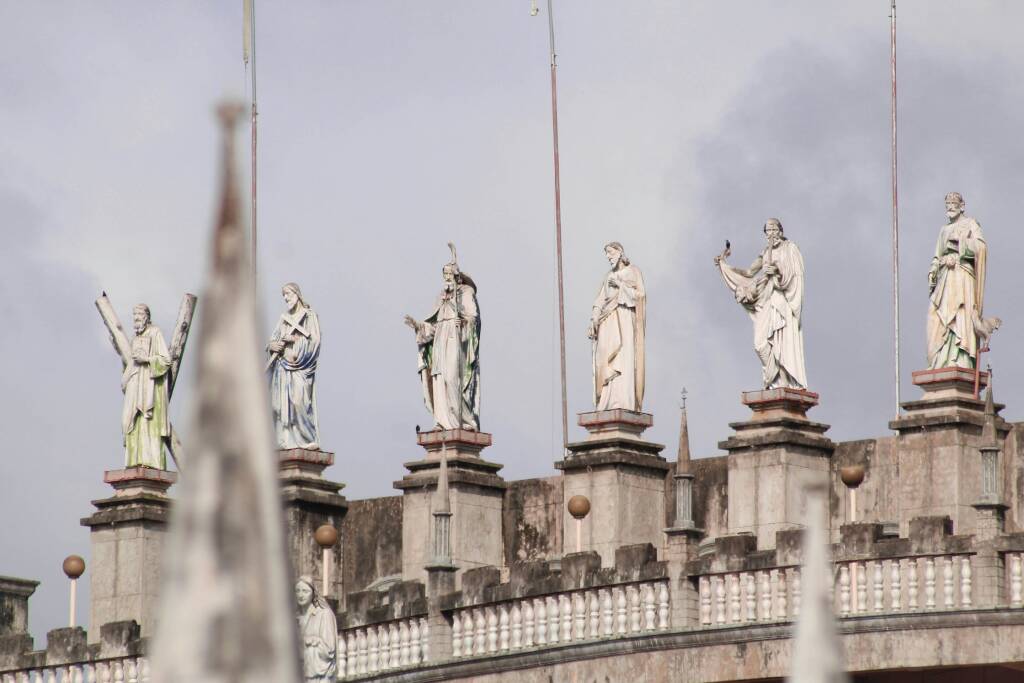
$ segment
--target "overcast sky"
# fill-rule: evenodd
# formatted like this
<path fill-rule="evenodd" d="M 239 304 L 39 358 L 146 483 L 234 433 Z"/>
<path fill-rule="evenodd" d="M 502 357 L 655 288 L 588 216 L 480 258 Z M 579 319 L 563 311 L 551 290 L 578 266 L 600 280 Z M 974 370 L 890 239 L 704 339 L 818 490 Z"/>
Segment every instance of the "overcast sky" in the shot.
<path fill-rule="evenodd" d="M 647 410 L 656 417 L 648 436 L 674 457 L 681 387 L 689 389 L 690 438 L 696 456 L 714 456 L 732 421 L 746 418 L 739 392 L 760 387 L 749 319 L 733 300 L 710 260 L 730 238 L 736 264 L 747 264 L 762 247 L 761 224 L 776 215 L 806 258 L 805 340 L 809 385 L 822 396 L 813 418 L 832 424 L 832 439 L 884 436 L 894 411 L 889 190 L 888 0 L 850 3 L 556 0 L 570 412 L 590 409 L 590 345 L 584 334 L 590 306 L 606 267 L 601 245 L 617 239 L 644 274 L 649 292 Z M 482 317 L 482 428 L 495 436 L 484 457 L 502 463 L 507 479 L 553 475 L 560 444 L 546 13 L 530 18 L 528 0 L 421 2 L 257 2 L 257 57 L 260 112 L 260 275 L 267 334 L 281 309 L 280 285 L 295 279 L 320 316 L 324 339 L 318 383 L 322 446 L 338 455 L 328 475 L 345 483 L 349 499 L 393 495 L 405 461 L 420 458 L 413 427 L 431 425 L 421 401 L 414 341 L 401 316 L 428 314 L 453 240 L 463 268 L 478 282 Z M 64 625 L 68 589 L 59 564 L 69 552 L 89 557 L 88 531 L 77 522 L 92 512 L 91 500 L 111 495 L 102 471 L 121 467 L 119 364 L 92 301 L 105 289 L 126 325 L 134 302 L 150 303 L 156 324 L 170 330 L 183 292 L 201 292 L 216 189 L 215 101 L 243 93 L 241 2 L 0 2 L 0 315 L 5 320 L 0 377 L 0 573 L 43 581 L 30 603 L 31 631 L 42 647 L 46 630 Z M 1022 283 L 1009 255 L 1024 249 L 1020 226 L 1024 145 L 1018 124 L 1024 107 L 1024 3 L 900 0 L 900 158 L 904 398 L 917 396 L 908 373 L 923 366 L 927 270 L 949 190 L 961 190 L 990 243 L 986 312 L 1005 318 L 990 355 L 1008 418 L 1021 415 L 1021 326 L 1011 304 Z M 185 439 L 193 369 L 187 353 L 171 410 Z M 87 619 L 88 581 L 78 619 Z"/>

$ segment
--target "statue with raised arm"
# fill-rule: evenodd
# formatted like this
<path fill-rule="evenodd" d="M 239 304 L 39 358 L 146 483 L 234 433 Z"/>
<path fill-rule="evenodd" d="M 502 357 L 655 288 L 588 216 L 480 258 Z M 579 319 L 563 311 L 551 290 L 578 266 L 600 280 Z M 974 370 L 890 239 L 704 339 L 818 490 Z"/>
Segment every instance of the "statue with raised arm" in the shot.
<path fill-rule="evenodd" d="M 986 272 L 987 246 L 978 221 L 964 215 L 965 202 L 959 192 L 951 192 L 945 196 L 947 223 L 941 228 L 928 276 L 930 298 L 927 325 L 927 348 L 929 369 L 948 367 L 975 368 L 980 348 L 1000 322 L 998 318 L 982 319 Z"/>
<path fill-rule="evenodd" d="M 603 248 L 611 268 L 603 280 L 593 305 L 587 335 L 592 342 L 593 368 L 593 399 L 597 411 L 623 409 L 641 412 L 645 386 L 645 352 L 646 292 L 641 272 L 625 255 L 623 246 L 618 242 L 611 242 Z"/>
<path fill-rule="evenodd" d="M 124 395 L 122 418 L 122 429 L 124 437 L 126 467 L 144 466 L 163 470 L 167 467 L 164 446 L 165 440 L 170 436 L 168 374 L 171 367 L 171 357 L 162 333 L 151 321 L 151 313 L 147 304 L 138 304 L 133 309 L 133 328 L 135 335 L 130 342 L 130 360 L 124 368 L 121 384 Z"/>
<path fill-rule="evenodd" d="M 321 334 L 317 315 L 304 299 L 298 284 L 288 283 L 282 287 L 282 295 L 287 309 L 280 317 L 266 350 L 270 355 L 267 367 L 270 374 L 270 392 L 275 435 L 280 449 L 301 448 L 319 450 L 318 418 L 315 387 L 315 378 L 321 341 Z"/>
<path fill-rule="evenodd" d="M 753 323 L 754 347 L 762 366 L 762 381 L 764 389 L 785 388 L 807 389 L 802 332 L 802 309 L 804 289 L 804 265 L 802 256 L 796 245 L 785 237 L 782 224 L 777 218 L 769 218 L 762 227 L 768 244 L 747 270 L 727 265 L 725 260 L 730 254 L 728 243 L 725 251 L 714 259 L 729 289 L 734 293 L 735 299 L 748 313 Z"/>
<path fill-rule="evenodd" d="M 443 287 L 430 314 L 421 322 L 406 314 L 403 322 L 415 331 L 418 350 L 418 367 L 426 408 L 433 416 L 436 429 L 464 429 L 480 431 L 480 375 L 479 352 L 481 324 L 477 298 L 477 286 L 470 277 L 459 269 L 453 245 L 449 244 L 452 251 L 452 260 L 442 268 Z"/>
<path fill-rule="evenodd" d="M 338 677 L 337 660 L 337 646 L 338 638 L 336 617 L 328 602 L 317 593 L 314 582 L 310 576 L 301 576 L 295 585 L 298 624 L 303 653 L 303 679 L 308 683 L 335 683 Z"/>

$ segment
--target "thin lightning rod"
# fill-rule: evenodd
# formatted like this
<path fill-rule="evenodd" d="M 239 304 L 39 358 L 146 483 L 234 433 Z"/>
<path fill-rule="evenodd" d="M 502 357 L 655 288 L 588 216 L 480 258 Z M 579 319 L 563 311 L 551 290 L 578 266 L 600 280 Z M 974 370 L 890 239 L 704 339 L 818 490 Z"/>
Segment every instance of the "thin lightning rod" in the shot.
<path fill-rule="evenodd" d="M 566 355 L 563 266 L 560 184 L 559 144 L 557 106 L 557 57 L 556 53 L 553 12 L 553 0 L 547 0 L 549 37 L 550 71 L 552 114 L 555 213 L 558 302 L 559 324 L 561 396 L 562 432 L 563 454 L 567 448 L 568 440 L 567 388 L 566 375 Z"/>
<path fill-rule="evenodd" d="M 896 58 L 896 0 L 891 0 L 890 28 L 891 26 L 891 109 L 892 219 L 893 284 L 894 321 L 895 393 L 896 407 L 896 417 L 900 415 L 901 406 L 899 329 L 900 325 L 899 278 L 899 228 L 898 195 L 897 116 L 897 81 Z"/>
<path fill-rule="evenodd" d="M 255 43 L 255 0 L 248 0 L 250 14 L 249 31 L 251 69 L 251 207 L 251 263 L 254 289 L 256 287 L 258 273 L 257 250 L 258 239 L 257 226 L 257 103 Z"/>

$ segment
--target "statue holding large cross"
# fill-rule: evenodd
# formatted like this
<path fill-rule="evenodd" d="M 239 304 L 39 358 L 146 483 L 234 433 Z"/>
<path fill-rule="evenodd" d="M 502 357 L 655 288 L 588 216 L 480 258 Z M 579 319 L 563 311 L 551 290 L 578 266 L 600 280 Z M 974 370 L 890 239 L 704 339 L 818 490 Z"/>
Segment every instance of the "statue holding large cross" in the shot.
<path fill-rule="evenodd" d="M 135 336 L 129 340 L 106 295 L 102 293 L 95 303 L 108 330 L 113 346 L 122 360 L 123 368 L 121 386 L 124 397 L 122 416 L 122 428 L 125 450 L 125 467 L 147 467 L 166 470 L 165 445 L 179 469 L 180 442 L 169 420 L 169 402 L 177 377 L 195 308 L 196 297 L 190 293 L 184 296 L 169 348 L 160 330 L 152 323 L 150 309 L 146 304 L 138 304 L 133 309 L 133 329 Z"/>

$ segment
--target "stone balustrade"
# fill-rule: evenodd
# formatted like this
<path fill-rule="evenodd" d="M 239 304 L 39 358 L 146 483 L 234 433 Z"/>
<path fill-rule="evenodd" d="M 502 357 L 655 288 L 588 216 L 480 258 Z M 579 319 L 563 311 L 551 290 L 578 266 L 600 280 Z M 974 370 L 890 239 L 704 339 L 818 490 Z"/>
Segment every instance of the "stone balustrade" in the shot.
<path fill-rule="evenodd" d="M 354 677 L 408 667 L 415 667 L 430 661 L 428 620 L 423 617 L 412 617 L 361 627 L 346 629 L 339 634 L 337 655 L 339 678 Z"/>
<path fill-rule="evenodd" d="M 791 620 L 799 614 L 801 595 L 800 567 L 791 566 L 749 571 L 725 572 L 701 576 L 697 580 L 700 622 L 702 627 L 732 626 L 760 622 L 774 622 Z"/>
<path fill-rule="evenodd" d="M 844 562 L 837 563 L 837 574 L 835 587 L 837 615 L 848 616 L 870 613 L 902 613 L 922 610 L 937 611 L 972 609 L 972 554 L 947 554 Z"/>
<path fill-rule="evenodd" d="M 599 588 L 570 591 L 454 610 L 452 614 L 452 653 L 454 658 L 465 658 L 569 644 L 587 640 L 610 639 L 666 630 L 671 626 L 668 581 L 646 581 Z"/>
<path fill-rule="evenodd" d="M 147 657 L 122 657 L 111 659 L 53 666 L 46 666 L 0 673 L 0 683 L 148 683 L 150 679 L 149 663 Z"/>

